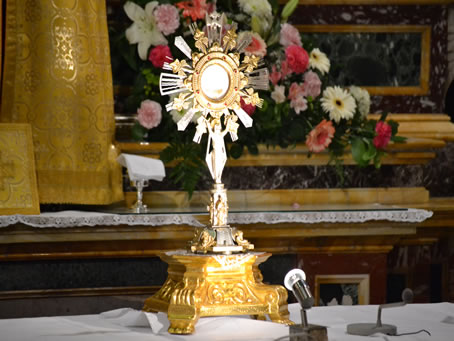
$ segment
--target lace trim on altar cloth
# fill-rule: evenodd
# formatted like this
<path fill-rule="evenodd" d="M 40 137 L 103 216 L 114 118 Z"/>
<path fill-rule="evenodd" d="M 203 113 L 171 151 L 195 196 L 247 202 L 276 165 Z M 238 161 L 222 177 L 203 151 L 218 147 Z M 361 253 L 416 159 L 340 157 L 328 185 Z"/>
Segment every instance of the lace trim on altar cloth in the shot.
<path fill-rule="evenodd" d="M 143 225 L 153 226 L 172 225 L 187 225 L 197 227 L 202 227 L 203 225 L 191 215 L 187 214 L 160 214 L 146 215 L 128 214 L 122 215 L 75 211 L 66 211 L 55 213 L 44 213 L 40 215 L 22 215 L 0 216 L 0 227 L 4 227 L 18 223 L 22 223 L 33 227 L 42 228 L 50 227 L 59 228 L 90 226 Z"/>
<path fill-rule="evenodd" d="M 361 223 L 373 220 L 380 220 L 400 222 L 409 222 L 416 223 L 424 221 L 432 216 L 433 212 L 421 209 L 405 209 L 407 210 L 362 211 L 325 211 L 287 212 L 265 212 L 243 213 L 229 213 L 229 224 L 248 224 L 263 223 L 267 224 L 290 223 L 321 223 L 325 222 L 336 223 Z"/>
<path fill-rule="evenodd" d="M 186 225 L 196 227 L 205 226 L 190 214 L 128 214 L 122 215 L 90 212 L 72 211 L 64 211 L 55 213 L 44 213 L 40 215 L 22 215 L 0 216 L 0 227 L 4 227 L 18 223 L 22 223 L 32 227 L 43 228 L 50 227 L 59 228 L 89 226 L 142 225 L 154 226 L 171 225 Z M 433 212 L 421 209 L 408 209 L 404 210 L 352 211 L 339 211 L 271 212 L 229 213 L 229 224 L 251 224 L 260 223 L 267 224 L 290 223 L 321 223 L 325 222 L 336 223 L 360 223 L 373 220 L 419 223 L 431 217 Z"/>

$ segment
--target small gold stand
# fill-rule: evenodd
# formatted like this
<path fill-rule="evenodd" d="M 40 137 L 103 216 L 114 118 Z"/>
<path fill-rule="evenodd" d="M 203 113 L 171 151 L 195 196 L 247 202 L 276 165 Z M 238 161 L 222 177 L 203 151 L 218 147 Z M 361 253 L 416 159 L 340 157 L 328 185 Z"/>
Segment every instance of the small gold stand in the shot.
<path fill-rule="evenodd" d="M 146 300 L 142 310 L 150 312 L 163 312 L 167 313 L 170 324 L 168 332 L 174 334 L 190 334 L 194 332 L 195 325 L 200 317 L 211 316 L 240 315 L 250 315 L 260 319 L 265 319 L 267 314 L 273 322 L 291 325 L 287 303 L 287 292 L 285 288 L 279 285 L 266 285 L 261 282 L 263 278 L 258 266 L 271 256 L 271 253 L 251 252 L 234 255 L 203 255 L 181 250 L 169 252 L 161 255 L 161 259 L 169 264 L 168 271 L 168 278 L 160 290 L 154 295 Z"/>

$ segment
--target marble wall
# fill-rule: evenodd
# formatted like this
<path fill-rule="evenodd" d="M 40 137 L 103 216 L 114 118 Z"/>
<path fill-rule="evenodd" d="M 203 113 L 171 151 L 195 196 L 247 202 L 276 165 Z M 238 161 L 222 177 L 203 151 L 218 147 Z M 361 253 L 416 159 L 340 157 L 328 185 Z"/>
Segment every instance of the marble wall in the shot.
<path fill-rule="evenodd" d="M 447 55 L 448 7 L 444 5 L 407 5 L 403 6 L 393 5 L 370 5 L 358 6 L 337 5 L 333 6 L 299 6 L 290 20 L 293 24 L 312 25 L 429 25 L 431 29 L 430 74 L 429 94 L 421 96 L 373 96 L 371 111 L 383 110 L 396 113 L 418 113 L 443 112 L 444 95 L 445 85 L 447 81 Z"/>
<path fill-rule="evenodd" d="M 447 85 L 454 81 L 454 7 L 449 8 L 448 21 L 448 40 L 447 44 L 448 48 L 448 80 Z"/>
<path fill-rule="evenodd" d="M 333 166 L 279 166 L 257 167 L 225 167 L 222 179 L 227 188 L 231 190 L 266 189 L 290 189 L 327 188 L 402 187 L 424 187 L 429 190 L 430 196 L 435 197 L 445 197 L 454 196 L 454 161 L 454 143 L 448 143 L 444 148 L 436 151 L 437 156 L 426 165 L 383 165 L 379 170 L 372 166 L 361 168 L 354 166 L 344 166 L 344 184 Z M 146 191 L 173 190 L 180 189 L 167 178 L 162 182 L 152 181 Z M 197 185 L 197 190 L 209 190 L 213 186 L 211 177 L 207 170 Z M 126 176 L 124 176 L 124 187 L 126 191 L 133 191 Z M 167 175 L 171 170 L 167 168 Z"/>

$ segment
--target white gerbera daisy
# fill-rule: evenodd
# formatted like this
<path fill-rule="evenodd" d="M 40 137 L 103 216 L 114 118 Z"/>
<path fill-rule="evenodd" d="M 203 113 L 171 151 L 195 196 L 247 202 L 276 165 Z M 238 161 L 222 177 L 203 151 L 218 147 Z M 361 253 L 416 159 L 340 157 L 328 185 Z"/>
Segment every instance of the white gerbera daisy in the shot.
<path fill-rule="evenodd" d="M 126 15 L 134 22 L 125 32 L 126 37 L 130 44 L 138 43 L 138 52 L 139 56 L 142 60 L 146 60 L 148 56 L 147 53 L 150 46 L 163 45 L 167 45 L 167 40 L 159 30 L 153 12 L 155 8 L 160 4 L 156 1 L 149 2 L 145 7 L 145 9 L 130 1 L 125 3 L 124 8 Z"/>
<path fill-rule="evenodd" d="M 370 96 L 367 90 L 361 88 L 356 86 L 349 86 L 349 91 L 356 101 L 357 102 L 358 110 L 362 118 L 368 115 L 370 111 Z"/>
<path fill-rule="evenodd" d="M 322 100 L 321 98 L 322 107 L 324 111 L 329 113 L 329 117 L 337 123 L 342 119 L 349 119 L 353 118 L 356 107 L 356 103 L 353 97 L 347 91 L 337 86 L 334 87 L 329 87 L 324 90 Z"/>
<path fill-rule="evenodd" d="M 310 54 L 309 63 L 310 67 L 313 68 L 317 69 L 323 74 L 328 73 L 330 68 L 330 62 L 328 58 L 325 53 L 321 52 L 318 48 L 314 48 L 311 52 Z"/>

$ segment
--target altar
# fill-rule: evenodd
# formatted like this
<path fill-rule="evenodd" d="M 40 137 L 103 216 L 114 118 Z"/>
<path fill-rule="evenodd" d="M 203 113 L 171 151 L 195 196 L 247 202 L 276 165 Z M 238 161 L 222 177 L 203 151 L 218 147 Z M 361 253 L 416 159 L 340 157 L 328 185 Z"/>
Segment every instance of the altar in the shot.
<path fill-rule="evenodd" d="M 165 270 L 156 257 L 168 251 L 187 248 L 187 244 L 194 234 L 194 229 L 206 223 L 209 214 L 201 206 L 173 208 L 153 207 L 148 214 L 132 214 L 125 209 L 113 208 L 111 212 L 91 211 L 78 211 L 48 212 L 35 216 L 17 215 L 0 217 L 0 251 L 4 275 L 8 277 L 9 288 L 15 286 L 15 290 L 10 289 L 2 292 L 0 304 L 6 309 L 17 301 L 34 297 L 59 302 L 58 312 L 66 306 L 68 313 L 88 313 L 93 310 L 76 309 L 79 304 L 64 302 L 70 298 L 83 302 L 95 298 L 107 300 L 111 297 L 136 297 L 140 299 L 134 307 L 141 308 L 145 298 L 157 292 L 165 277 Z M 318 300 L 323 296 L 321 289 L 326 283 L 355 283 L 359 288 L 358 304 L 378 304 L 386 301 L 387 257 L 392 250 L 400 245 L 430 245 L 444 236 L 451 236 L 451 229 L 445 225 L 452 206 L 449 202 L 436 204 L 432 202 L 415 208 L 407 208 L 402 205 L 359 204 L 322 206 L 306 205 L 298 207 L 294 205 L 250 206 L 240 209 L 233 207 L 229 216 L 229 223 L 242 229 L 246 238 L 255 244 L 255 251 L 273 253 L 272 257 L 261 266 L 265 282 L 281 285 L 286 271 L 294 267 L 303 267 L 308 275 L 308 282 Z M 78 274 L 67 262 L 87 266 L 94 271 L 99 279 L 86 280 L 87 275 L 79 276 L 86 282 L 81 281 L 77 288 L 58 288 L 58 280 L 52 283 L 42 278 L 49 269 L 59 269 L 61 279 Z M 40 279 L 18 283 L 14 273 L 10 274 L 8 264 L 21 264 L 32 278 L 35 271 L 41 271 Z M 96 307 L 94 311 L 98 312 L 120 306 L 105 303 Z M 153 272 L 153 277 L 141 276 L 137 266 L 143 267 Z M 126 271 L 119 260 L 125 260 L 131 269 Z M 31 307 L 24 316 L 36 316 Z M 130 276 L 129 281 L 121 278 Z M 99 264 L 95 271 L 94 264 Z"/>
<path fill-rule="evenodd" d="M 216 317 L 204 318 L 198 323 L 196 334 L 183 336 L 168 335 L 165 315 L 146 313 L 131 309 L 124 308 L 95 315 L 63 316 L 0 320 L 1 339 L 11 341 L 47 341 L 52 340 L 71 341 L 88 340 L 92 341 L 119 340 L 143 341 L 154 340 L 160 341 L 171 340 L 223 341 L 240 340 L 269 341 L 288 340 L 290 327 L 267 321 L 253 320 L 247 317 Z M 410 304 L 400 308 L 386 309 L 383 314 L 383 321 L 397 326 L 398 336 L 374 335 L 379 339 L 408 341 L 419 340 L 445 341 L 451 339 L 454 328 L 454 303 L 438 303 L 436 304 Z M 343 306 L 315 307 L 308 311 L 308 318 L 311 323 L 327 326 L 329 340 L 347 341 L 354 340 L 370 340 L 371 337 L 353 336 L 346 333 L 346 324 L 361 322 L 375 322 L 378 307 L 373 305 L 366 306 Z M 289 305 L 290 319 L 297 323 L 300 323 L 299 304 Z"/>

